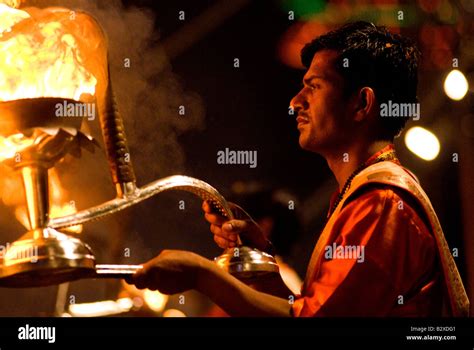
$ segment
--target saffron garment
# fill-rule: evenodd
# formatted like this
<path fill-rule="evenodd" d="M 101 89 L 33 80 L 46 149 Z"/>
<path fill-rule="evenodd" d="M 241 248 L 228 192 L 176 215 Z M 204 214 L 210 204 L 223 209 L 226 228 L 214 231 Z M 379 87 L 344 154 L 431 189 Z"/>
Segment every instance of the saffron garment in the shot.
<path fill-rule="evenodd" d="M 355 177 L 349 189 L 330 217 L 319 239 L 310 262 L 301 294 L 292 306 L 292 314 L 297 317 L 320 316 L 441 316 L 444 308 L 449 308 L 448 315 L 465 316 L 470 306 L 465 291 L 441 230 L 432 208 L 413 175 L 401 166 L 397 160 L 372 164 L 381 153 L 394 150 L 392 144 L 370 158 L 366 163 L 368 167 Z"/>

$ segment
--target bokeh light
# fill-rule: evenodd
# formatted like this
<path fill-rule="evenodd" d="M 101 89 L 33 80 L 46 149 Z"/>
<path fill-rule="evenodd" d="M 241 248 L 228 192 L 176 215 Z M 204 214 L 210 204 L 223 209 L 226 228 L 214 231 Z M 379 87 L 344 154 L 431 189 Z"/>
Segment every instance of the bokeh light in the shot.
<path fill-rule="evenodd" d="M 408 149 L 416 155 L 421 158 L 425 160 L 430 161 L 436 158 L 440 151 L 440 144 L 438 139 L 436 135 L 424 128 L 420 127 L 413 127 L 407 131 L 405 135 L 405 143 Z"/>
<path fill-rule="evenodd" d="M 179 310 L 175 309 L 168 309 L 163 312 L 163 317 L 186 317 L 186 314 Z"/>
<path fill-rule="evenodd" d="M 164 310 L 165 307 L 168 300 L 168 296 L 160 293 L 160 292 L 147 289 L 146 289 L 144 293 L 144 298 L 146 303 L 150 309 L 156 312 L 160 312 Z"/>
<path fill-rule="evenodd" d="M 444 82 L 444 90 L 447 96 L 452 99 L 458 101 L 464 98 L 464 97 L 468 91 L 469 87 L 468 81 L 462 72 L 458 70 L 454 69 L 447 76 Z"/>

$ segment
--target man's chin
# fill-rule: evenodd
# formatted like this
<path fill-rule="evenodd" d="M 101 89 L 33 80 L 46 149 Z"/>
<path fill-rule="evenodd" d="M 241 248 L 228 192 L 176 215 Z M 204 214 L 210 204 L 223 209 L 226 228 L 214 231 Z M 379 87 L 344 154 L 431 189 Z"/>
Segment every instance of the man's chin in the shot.
<path fill-rule="evenodd" d="M 315 146 L 311 144 L 307 138 L 303 137 L 300 134 L 299 143 L 300 147 L 304 150 L 309 151 L 313 151 L 313 146 Z"/>
<path fill-rule="evenodd" d="M 300 146 L 303 150 L 316 153 L 320 153 L 320 148 L 318 144 L 313 140 L 309 140 L 301 135 L 300 134 L 299 143 Z"/>

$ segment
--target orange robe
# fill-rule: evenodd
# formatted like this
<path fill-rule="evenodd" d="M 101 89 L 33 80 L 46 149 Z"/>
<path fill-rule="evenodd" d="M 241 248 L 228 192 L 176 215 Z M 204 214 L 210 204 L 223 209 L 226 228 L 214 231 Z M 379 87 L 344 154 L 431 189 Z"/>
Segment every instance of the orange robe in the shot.
<path fill-rule="evenodd" d="M 360 187 L 349 195 L 340 203 L 323 231 L 326 241 L 320 238 L 313 254 L 302 290 L 302 294 L 295 300 L 292 310 L 294 316 L 437 316 L 441 315 L 443 302 L 442 297 L 443 279 L 436 238 L 426 213 L 411 193 L 401 188 L 381 183 L 368 183 Z M 369 159 L 368 165 L 381 153 L 384 149 Z"/>
<path fill-rule="evenodd" d="M 295 301 L 293 308 L 295 316 L 384 316 L 396 312 L 418 288 L 425 286 L 425 296 L 422 305 L 416 306 L 420 314 L 426 314 L 439 308 L 431 303 L 432 293 L 438 285 L 437 278 L 436 249 L 434 239 L 426 226 L 411 206 L 404 203 L 403 210 L 397 209 L 401 198 L 392 188 L 370 189 L 348 204 L 340 214 L 334 226 L 340 233 L 335 242 L 337 246 L 355 246 L 365 247 L 358 256 L 343 258 L 325 259 L 321 264 L 319 276 L 308 283 L 303 296 Z M 399 299 L 403 304 L 398 304 Z"/>

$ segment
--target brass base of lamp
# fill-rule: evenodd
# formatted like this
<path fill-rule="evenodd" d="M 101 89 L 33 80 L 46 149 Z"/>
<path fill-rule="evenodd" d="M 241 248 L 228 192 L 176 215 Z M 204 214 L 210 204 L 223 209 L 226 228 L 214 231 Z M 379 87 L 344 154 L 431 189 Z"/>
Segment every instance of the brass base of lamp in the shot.
<path fill-rule="evenodd" d="M 50 228 L 45 228 L 31 231 L 27 233 L 8 247 L 0 259 L 0 287 L 37 287 L 54 285 L 95 275 L 95 258 L 90 247 L 77 238 L 69 236 Z"/>
<path fill-rule="evenodd" d="M 235 277 L 242 280 L 246 280 L 260 277 L 267 274 L 274 273 L 279 273 L 279 268 L 273 256 L 259 250 L 245 246 L 239 246 L 241 247 L 230 248 L 226 249 L 223 254 L 215 258 L 215 261 L 219 266 L 227 271 Z"/>

